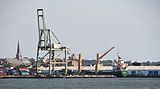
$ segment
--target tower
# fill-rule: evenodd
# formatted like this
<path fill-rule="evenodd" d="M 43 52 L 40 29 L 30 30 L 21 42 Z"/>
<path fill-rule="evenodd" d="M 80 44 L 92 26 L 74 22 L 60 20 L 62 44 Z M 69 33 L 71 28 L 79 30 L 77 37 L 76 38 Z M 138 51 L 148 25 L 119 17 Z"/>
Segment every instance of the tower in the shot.
<path fill-rule="evenodd" d="M 22 59 L 22 55 L 20 53 L 19 41 L 18 40 L 17 48 L 16 59 L 18 59 L 18 60 Z"/>

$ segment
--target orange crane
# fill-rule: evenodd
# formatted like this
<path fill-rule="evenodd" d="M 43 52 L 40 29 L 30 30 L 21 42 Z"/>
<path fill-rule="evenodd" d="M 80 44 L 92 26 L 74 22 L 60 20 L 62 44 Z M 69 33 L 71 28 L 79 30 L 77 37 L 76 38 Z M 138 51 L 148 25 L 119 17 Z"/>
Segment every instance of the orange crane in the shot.
<path fill-rule="evenodd" d="M 98 52 L 97 54 L 96 59 L 96 61 L 95 72 L 98 73 L 98 68 L 100 60 L 101 59 L 113 49 L 115 48 L 113 47 L 111 48 L 106 52 L 102 55 L 100 57 Z"/>

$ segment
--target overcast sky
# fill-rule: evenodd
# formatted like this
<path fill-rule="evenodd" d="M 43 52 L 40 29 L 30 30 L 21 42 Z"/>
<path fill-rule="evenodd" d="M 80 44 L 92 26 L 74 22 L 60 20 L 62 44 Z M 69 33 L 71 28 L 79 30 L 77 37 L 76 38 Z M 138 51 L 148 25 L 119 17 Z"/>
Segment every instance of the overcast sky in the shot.
<path fill-rule="evenodd" d="M 17 42 L 20 41 L 20 47 L 22 55 L 31 58 L 36 58 L 36 53 L 38 38 L 37 22 L 36 11 L 37 8 L 43 8 L 44 10 L 47 28 L 51 29 L 58 37 L 62 44 L 70 48 L 72 52 L 77 53 L 82 53 L 83 58 L 90 59 L 96 59 L 96 52 L 102 54 L 106 51 L 113 46 L 117 47 L 109 53 L 104 59 L 116 59 L 116 52 L 118 51 L 125 60 L 142 61 L 160 61 L 160 0 L 0 0 L 0 58 L 7 57 L 15 58 L 16 52 Z"/>

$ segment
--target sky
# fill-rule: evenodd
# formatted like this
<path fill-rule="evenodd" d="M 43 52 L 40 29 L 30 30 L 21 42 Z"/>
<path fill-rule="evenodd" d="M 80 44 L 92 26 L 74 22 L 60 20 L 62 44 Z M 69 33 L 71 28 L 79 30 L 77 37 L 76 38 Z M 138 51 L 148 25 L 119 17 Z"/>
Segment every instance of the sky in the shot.
<path fill-rule="evenodd" d="M 0 58 L 12 58 L 16 56 L 17 43 L 19 40 L 20 44 L 20 48 L 22 56 L 32 58 L 36 58 L 36 54 L 38 39 L 37 18 L 36 9 L 40 8 L 44 9 L 45 20 L 47 28 L 52 30 L 57 36 L 63 45 L 70 48 L 71 52 L 77 54 L 81 53 L 84 59 L 96 59 L 96 53 L 100 53 L 101 55 L 113 46 L 116 48 L 106 55 L 103 59 L 113 59 L 117 58 L 117 51 L 125 60 L 140 61 L 160 61 L 160 0 L 0 0 L 0 47 Z"/>

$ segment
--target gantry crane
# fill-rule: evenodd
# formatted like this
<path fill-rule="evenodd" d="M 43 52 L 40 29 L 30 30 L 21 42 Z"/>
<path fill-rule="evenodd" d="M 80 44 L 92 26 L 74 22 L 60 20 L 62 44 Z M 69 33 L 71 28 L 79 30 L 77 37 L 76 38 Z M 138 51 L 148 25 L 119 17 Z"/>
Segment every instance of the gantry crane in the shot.
<path fill-rule="evenodd" d="M 41 59 L 45 59 L 43 58 L 49 59 L 49 75 L 53 74 L 52 73 L 52 69 L 54 72 L 54 69 L 56 62 L 55 56 L 57 51 L 63 54 L 64 56 L 65 62 L 64 60 L 65 68 L 65 75 L 67 72 L 67 49 L 69 49 L 63 46 L 62 45 L 56 36 L 51 30 L 46 28 L 46 25 L 44 15 L 43 9 L 37 9 L 37 13 L 38 29 L 38 33 L 39 37 L 37 49 L 36 67 L 36 74 L 38 74 L 38 69 L 39 65 L 38 61 Z"/>
<path fill-rule="evenodd" d="M 96 59 L 95 72 L 98 73 L 99 69 L 98 69 L 100 61 L 100 59 L 101 59 L 113 49 L 115 48 L 113 47 L 111 48 L 106 52 L 102 55 L 100 57 L 98 52 L 96 58 Z"/>

